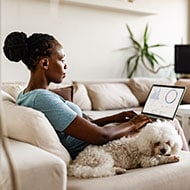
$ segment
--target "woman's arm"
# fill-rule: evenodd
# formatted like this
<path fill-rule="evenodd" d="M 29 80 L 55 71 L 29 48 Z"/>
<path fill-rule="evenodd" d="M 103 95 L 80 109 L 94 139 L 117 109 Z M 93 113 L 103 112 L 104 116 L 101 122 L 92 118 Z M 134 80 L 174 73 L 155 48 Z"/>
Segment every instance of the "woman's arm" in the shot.
<path fill-rule="evenodd" d="M 130 121 L 115 125 L 107 127 L 105 126 L 101 127 L 97 125 L 86 120 L 79 116 L 76 117 L 72 122 L 64 131 L 67 134 L 79 139 L 87 142 L 91 144 L 95 144 L 98 145 L 103 144 L 111 140 L 117 139 L 123 136 L 128 136 L 129 134 L 134 132 L 145 125 L 147 123 L 152 121 L 146 116 L 142 115 L 138 115 L 138 116 L 133 117 Z"/>
<path fill-rule="evenodd" d="M 90 121 L 100 126 L 103 126 L 110 123 L 120 123 L 128 121 L 132 118 L 137 115 L 134 111 L 126 111 L 122 112 L 109 116 L 101 118 L 94 120 L 92 120 Z"/>
<path fill-rule="evenodd" d="M 120 124 L 116 124 L 112 126 L 101 126 L 91 122 L 85 119 L 81 116 L 77 115 L 78 114 L 65 103 L 67 102 L 63 102 L 62 99 L 49 92 L 45 90 L 40 90 L 35 92 L 38 94 L 36 94 L 33 108 L 43 112 L 53 126 L 55 130 L 60 131 L 64 131 L 66 134 L 87 142 L 91 144 L 103 144 L 111 140 L 119 138 L 123 136 L 127 136 L 131 133 L 134 132 L 145 125 L 147 123 L 151 121 L 148 117 L 141 115 L 135 116 L 127 122 L 124 122 Z M 128 111 L 127 115 L 125 111 L 124 114 L 117 114 L 111 117 L 113 118 L 108 120 L 112 121 L 114 117 L 115 122 L 123 119 L 126 115 L 130 117 L 134 114 Z"/>

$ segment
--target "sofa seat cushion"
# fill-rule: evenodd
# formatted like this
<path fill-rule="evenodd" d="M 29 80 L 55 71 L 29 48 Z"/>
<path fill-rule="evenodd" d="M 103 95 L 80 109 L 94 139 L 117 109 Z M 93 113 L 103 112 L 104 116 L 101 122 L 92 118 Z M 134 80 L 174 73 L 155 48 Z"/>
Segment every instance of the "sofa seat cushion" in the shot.
<path fill-rule="evenodd" d="M 138 101 L 129 88 L 126 84 L 120 83 L 101 83 L 97 84 L 90 84 L 86 85 L 87 90 L 92 103 L 92 106 L 93 110 L 104 110 L 119 109 L 132 107 L 137 106 L 139 105 Z"/>
<path fill-rule="evenodd" d="M 14 167 L 16 169 L 17 177 L 19 184 L 19 190 L 54 190 L 52 189 L 61 190 L 66 190 L 66 163 L 56 156 L 36 147 L 29 144 L 9 139 L 8 144 L 9 151 L 13 161 Z M 0 190 L 7 190 L 12 189 L 9 168 L 6 157 L 3 150 L 1 153 L 1 160 L 0 158 L 1 166 L 0 185 Z"/>
<path fill-rule="evenodd" d="M 105 189 L 114 190 L 125 190 L 123 189 L 132 190 L 162 190 L 160 189 L 167 190 L 189 190 L 190 184 L 189 176 L 190 170 L 190 152 L 181 151 L 180 156 L 180 161 L 176 163 L 162 165 L 154 167 L 148 168 L 131 169 L 125 174 L 109 177 L 98 178 L 84 179 L 72 178 L 68 178 L 68 185 L 67 190 L 97 190 L 97 189 L 101 190 Z"/>
<path fill-rule="evenodd" d="M 2 117 L 5 124 L 7 128 L 7 133 L 8 137 L 34 145 L 41 148 L 42 149 L 54 154 L 58 156 L 62 159 L 67 163 L 71 162 L 70 161 L 70 155 L 60 142 L 58 137 L 55 131 L 43 113 L 38 111 L 31 108 L 16 105 L 15 101 L 10 95 L 3 91 L 1 91 L 3 99 L 2 106 L 3 106 L 3 110 Z"/>

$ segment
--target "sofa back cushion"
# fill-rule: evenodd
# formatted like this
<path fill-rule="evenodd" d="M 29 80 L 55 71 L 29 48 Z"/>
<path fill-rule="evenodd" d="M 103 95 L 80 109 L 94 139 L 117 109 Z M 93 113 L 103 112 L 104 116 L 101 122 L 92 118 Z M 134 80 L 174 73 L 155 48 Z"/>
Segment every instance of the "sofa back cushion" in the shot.
<path fill-rule="evenodd" d="M 186 87 L 186 91 L 183 98 L 182 102 L 185 103 L 189 104 L 190 102 L 190 79 L 180 79 L 176 81 L 175 85 L 178 86 L 185 86 Z"/>
<path fill-rule="evenodd" d="M 73 82 L 74 89 L 73 90 L 73 103 L 77 104 L 82 110 L 92 110 L 92 104 L 90 98 L 89 98 L 87 90 L 84 84 L 76 82 Z"/>
<path fill-rule="evenodd" d="M 155 78 L 141 77 L 137 77 L 129 80 L 128 85 L 131 90 L 138 100 L 140 104 L 144 104 L 148 95 L 149 92 L 153 84 L 159 84 L 170 85 L 174 85 L 176 81 L 176 79 L 172 78 Z"/>
<path fill-rule="evenodd" d="M 5 82 L 7 83 L 2 83 L 2 90 L 6 92 L 10 95 L 15 99 L 16 99 L 16 98 L 21 91 L 25 88 L 26 84 L 27 83 L 21 82 Z"/>
<path fill-rule="evenodd" d="M 56 84 L 55 83 L 51 83 L 49 86 L 49 90 L 52 91 L 57 94 L 61 96 L 66 100 L 73 101 L 73 86 L 71 82 Z M 11 95 L 14 99 L 16 99 L 19 93 L 26 87 L 26 83 L 22 82 L 6 82 L 2 84 L 2 90 L 6 92 Z"/>
<path fill-rule="evenodd" d="M 44 114 L 38 111 L 31 108 L 16 105 L 15 100 L 15 99 L 5 92 L 1 90 L 3 102 L 2 100 L 3 111 L 2 116 L 4 122 L 7 129 L 7 136 L 16 140 L 31 144 L 49 152 L 59 157 L 63 160 L 68 164 L 70 161 L 70 156 L 66 149 L 64 147 L 60 142 L 58 137 L 55 131 L 52 126 L 47 119 Z"/>
<path fill-rule="evenodd" d="M 106 110 L 135 107 L 139 105 L 138 101 L 129 88 L 126 84 L 122 83 L 99 83 L 95 84 L 87 84 L 86 86 L 88 93 L 89 96 L 91 100 L 93 110 Z"/>

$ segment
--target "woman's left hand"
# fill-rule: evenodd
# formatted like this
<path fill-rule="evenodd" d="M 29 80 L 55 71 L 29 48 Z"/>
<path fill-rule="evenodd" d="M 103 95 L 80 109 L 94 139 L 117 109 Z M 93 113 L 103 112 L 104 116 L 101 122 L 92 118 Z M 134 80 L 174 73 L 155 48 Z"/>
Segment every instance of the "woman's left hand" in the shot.
<path fill-rule="evenodd" d="M 134 111 L 124 111 L 110 116 L 108 116 L 94 120 L 92 120 L 90 121 L 100 126 L 103 126 L 107 124 L 114 123 L 122 123 L 128 121 L 132 118 L 137 115 Z"/>
<path fill-rule="evenodd" d="M 117 114 L 113 115 L 113 118 L 114 122 L 119 122 L 119 123 L 128 121 L 129 120 L 135 116 L 137 116 L 137 112 L 136 114 L 135 112 L 131 110 L 132 111 L 124 111 Z"/>

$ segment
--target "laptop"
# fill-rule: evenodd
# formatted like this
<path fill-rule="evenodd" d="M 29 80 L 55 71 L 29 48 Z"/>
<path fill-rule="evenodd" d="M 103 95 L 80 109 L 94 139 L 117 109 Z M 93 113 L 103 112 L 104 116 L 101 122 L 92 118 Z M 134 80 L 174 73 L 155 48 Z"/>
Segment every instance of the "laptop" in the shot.
<path fill-rule="evenodd" d="M 153 84 L 150 90 L 144 105 L 142 112 L 142 114 L 146 115 L 155 120 L 156 119 L 161 119 L 173 120 L 176 114 L 178 108 L 181 102 L 185 92 L 186 88 L 187 87 L 181 86 L 173 86 L 165 85 Z"/>

